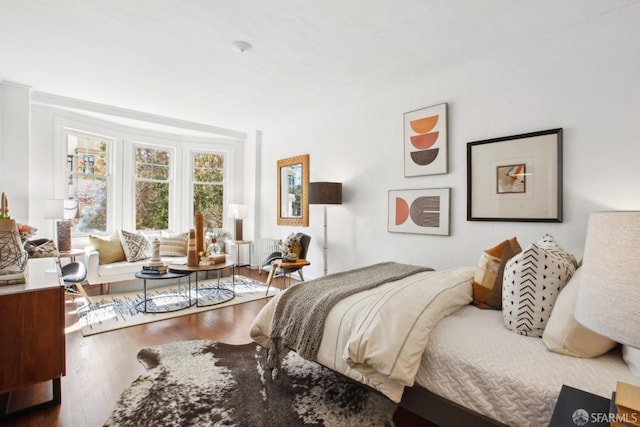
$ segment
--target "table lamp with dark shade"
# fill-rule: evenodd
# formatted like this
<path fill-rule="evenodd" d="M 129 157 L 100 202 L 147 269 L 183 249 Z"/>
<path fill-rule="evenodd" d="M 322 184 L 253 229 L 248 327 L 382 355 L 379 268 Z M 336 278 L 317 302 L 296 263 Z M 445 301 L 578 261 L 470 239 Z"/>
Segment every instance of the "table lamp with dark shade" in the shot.
<path fill-rule="evenodd" d="M 327 204 L 342 204 L 342 183 L 328 182 L 313 182 L 308 185 L 309 197 L 309 204 L 320 204 L 324 205 L 324 229 L 323 252 L 323 257 L 324 275 L 327 275 Z"/>

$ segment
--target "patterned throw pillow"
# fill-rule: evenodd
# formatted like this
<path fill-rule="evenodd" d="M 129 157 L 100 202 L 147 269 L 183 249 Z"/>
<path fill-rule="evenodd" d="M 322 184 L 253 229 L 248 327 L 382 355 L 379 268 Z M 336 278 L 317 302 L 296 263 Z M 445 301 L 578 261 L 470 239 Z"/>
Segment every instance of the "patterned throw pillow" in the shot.
<path fill-rule="evenodd" d="M 577 264 L 575 258 L 558 245 L 551 235 L 544 235 L 539 241 L 531 245 L 508 261 L 505 267 L 503 282 L 502 299 L 504 324 L 507 328 L 519 334 L 528 336 L 541 337 L 559 293 L 575 272 Z"/>
<path fill-rule="evenodd" d="M 503 272 L 507 261 L 522 250 L 515 237 L 510 239 L 506 240 L 491 248 L 484 251 L 481 257 L 472 282 L 473 288 L 473 304 L 484 309 L 501 309 L 502 297 L 502 288 Z"/>
<path fill-rule="evenodd" d="M 160 243 L 160 257 L 182 257 L 187 255 L 187 251 L 188 233 L 170 233 L 162 231 L 159 239 Z"/>
<path fill-rule="evenodd" d="M 128 262 L 134 262 L 150 258 L 152 254 L 152 248 L 150 242 L 144 234 L 137 234 L 121 230 L 120 235 L 123 249 Z"/>
<path fill-rule="evenodd" d="M 126 260 L 126 256 L 123 249 L 119 236 L 117 234 L 111 237 L 107 236 L 102 236 L 90 235 L 89 238 L 91 246 L 93 246 L 99 254 L 99 264 L 102 265 Z"/>

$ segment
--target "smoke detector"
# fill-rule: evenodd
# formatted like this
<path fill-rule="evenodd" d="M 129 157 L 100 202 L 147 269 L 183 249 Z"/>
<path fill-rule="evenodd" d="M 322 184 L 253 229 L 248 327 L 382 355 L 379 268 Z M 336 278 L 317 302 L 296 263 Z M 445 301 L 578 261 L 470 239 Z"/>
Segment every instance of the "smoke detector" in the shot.
<path fill-rule="evenodd" d="M 249 43 L 245 41 L 236 41 L 232 43 L 236 50 L 237 50 L 242 53 L 251 49 L 252 49 L 252 45 Z"/>

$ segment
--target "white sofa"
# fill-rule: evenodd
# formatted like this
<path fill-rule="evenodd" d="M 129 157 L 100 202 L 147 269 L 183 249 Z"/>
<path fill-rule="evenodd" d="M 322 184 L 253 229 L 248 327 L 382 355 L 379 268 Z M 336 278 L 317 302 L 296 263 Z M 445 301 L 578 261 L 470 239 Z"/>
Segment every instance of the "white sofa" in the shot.
<path fill-rule="evenodd" d="M 116 282 L 135 280 L 134 274 L 140 271 L 145 264 L 149 263 L 149 259 L 142 260 L 134 262 L 122 261 L 99 265 L 99 252 L 92 246 L 86 246 L 84 258 L 87 269 L 87 281 L 89 285 L 101 285 L 101 289 L 103 289 L 105 293 L 109 293 L 109 284 Z M 162 259 L 165 264 L 178 264 L 186 262 L 186 256 L 184 257 L 163 257 Z"/>

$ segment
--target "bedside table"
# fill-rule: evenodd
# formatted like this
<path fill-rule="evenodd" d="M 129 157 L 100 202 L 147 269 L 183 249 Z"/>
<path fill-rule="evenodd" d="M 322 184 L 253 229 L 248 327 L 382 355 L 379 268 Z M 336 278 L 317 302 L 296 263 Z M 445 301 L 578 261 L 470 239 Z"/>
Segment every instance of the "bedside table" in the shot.
<path fill-rule="evenodd" d="M 609 427 L 608 415 L 610 411 L 610 399 L 603 397 L 578 389 L 565 385 L 563 385 L 553 412 L 549 427 L 574 427 L 578 426 L 587 427 Z"/>

